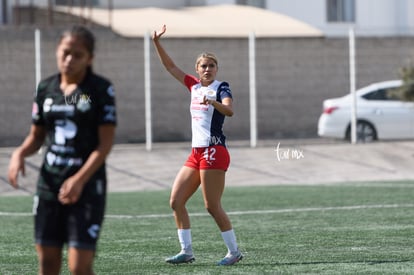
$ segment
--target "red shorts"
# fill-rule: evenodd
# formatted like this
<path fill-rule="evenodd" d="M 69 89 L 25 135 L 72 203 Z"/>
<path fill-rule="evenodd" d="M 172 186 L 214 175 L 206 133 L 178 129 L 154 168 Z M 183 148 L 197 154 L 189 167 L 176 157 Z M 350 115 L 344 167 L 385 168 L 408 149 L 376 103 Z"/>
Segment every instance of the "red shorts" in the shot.
<path fill-rule="evenodd" d="M 193 168 L 198 170 L 217 169 L 227 171 L 230 163 L 230 156 L 226 147 L 221 145 L 215 145 L 207 147 L 199 148 L 192 148 L 192 151 L 184 165 L 185 166 Z"/>

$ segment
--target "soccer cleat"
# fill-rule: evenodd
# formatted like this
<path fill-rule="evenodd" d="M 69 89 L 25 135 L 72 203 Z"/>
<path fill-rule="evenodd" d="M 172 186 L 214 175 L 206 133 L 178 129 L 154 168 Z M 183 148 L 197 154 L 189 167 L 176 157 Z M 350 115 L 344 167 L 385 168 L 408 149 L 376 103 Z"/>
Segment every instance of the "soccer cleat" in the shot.
<path fill-rule="evenodd" d="M 166 259 L 166 262 L 172 264 L 193 263 L 192 262 L 196 260 L 192 254 L 188 254 L 180 253 L 172 257 Z"/>
<path fill-rule="evenodd" d="M 222 266 L 234 265 L 236 263 L 243 259 L 243 256 L 241 252 L 239 250 L 237 253 L 233 255 L 231 254 L 230 253 L 225 256 L 221 261 L 217 263 L 217 265 Z"/>

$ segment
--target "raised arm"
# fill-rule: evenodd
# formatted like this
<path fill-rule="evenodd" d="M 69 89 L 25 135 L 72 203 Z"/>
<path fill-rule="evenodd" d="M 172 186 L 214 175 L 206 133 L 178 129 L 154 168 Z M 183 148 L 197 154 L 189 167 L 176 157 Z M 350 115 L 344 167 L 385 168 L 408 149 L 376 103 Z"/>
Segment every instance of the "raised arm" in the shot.
<path fill-rule="evenodd" d="M 163 25 L 162 29 L 159 31 L 154 31 L 152 38 L 154 46 L 155 46 L 156 50 L 161 62 L 169 73 L 181 83 L 185 86 L 184 79 L 186 74 L 179 68 L 178 68 L 170 57 L 165 50 L 159 41 L 161 37 L 166 31 L 166 25 Z"/>

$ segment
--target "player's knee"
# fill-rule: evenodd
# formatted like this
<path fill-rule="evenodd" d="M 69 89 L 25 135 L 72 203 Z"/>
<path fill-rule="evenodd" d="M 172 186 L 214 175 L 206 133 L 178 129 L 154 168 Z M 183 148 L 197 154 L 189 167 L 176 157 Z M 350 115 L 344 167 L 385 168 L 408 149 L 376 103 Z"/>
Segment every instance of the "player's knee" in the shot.
<path fill-rule="evenodd" d="M 74 275 L 81 274 L 90 274 L 90 275 L 94 274 L 92 267 L 88 265 L 87 266 L 83 265 L 75 264 L 71 264 L 69 267 L 69 269 L 70 273 Z"/>
<path fill-rule="evenodd" d="M 220 213 L 221 209 L 222 208 L 218 205 L 211 204 L 207 204 L 206 206 L 205 204 L 205 208 L 210 215 L 214 217 L 215 216 L 216 216 Z"/>
<path fill-rule="evenodd" d="M 58 274 L 60 270 L 61 266 L 61 258 L 57 255 L 49 254 L 40 252 L 38 253 L 39 269 L 39 274 Z"/>
<path fill-rule="evenodd" d="M 60 263 L 61 262 L 50 259 L 48 259 L 42 258 L 44 259 L 39 259 L 39 274 L 58 274 L 60 270 Z"/>
<path fill-rule="evenodd" d="M 213 209 L 209 207 L 206 207 L 206 211 L 212 216 L 214 217 L 214 213 L 215 213 Z"/>
<path fill-rule="evenodd" d="M 171 198 L 170 201 L 170 207 L 174 210 L 180 209 L 180 208 L 184 207 L 184 203 L 179 200 Z"/>

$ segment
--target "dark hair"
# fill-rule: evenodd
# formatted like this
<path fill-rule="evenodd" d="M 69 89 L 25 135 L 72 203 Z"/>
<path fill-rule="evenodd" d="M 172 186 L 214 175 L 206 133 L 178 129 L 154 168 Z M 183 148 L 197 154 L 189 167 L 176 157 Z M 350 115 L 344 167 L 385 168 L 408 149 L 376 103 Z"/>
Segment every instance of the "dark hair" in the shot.
<path fill-rule="evenodd" d="M 78 25 L 75 25 L 70 29 L 63 32 L 60 38 L 60 42 L 64 37 L 71 36 L 75 36 L 81 39 L 82 40 L 84 45 L 87 50 L 91 55 L 92 56 L 94 55 L 95 45 L 95 38 L 91 31 L 89 31 L 86 27 Z"/>
<path fill-rule="evenodd" d="M 72 28 L 65 31 L 62 34 L 59 41 L 60 41 L 65 37 L 70 36 L 74 36 L 82 40 L 83 43 L 85 47 L 89 53 L 92 57 L 94 56 L 95 44 L 95 38 L 92 32 L 85 27 L 80 25 L 74 25 Z M 91 64 L 87 69 L 88 73 L 93 71 Z"/>

